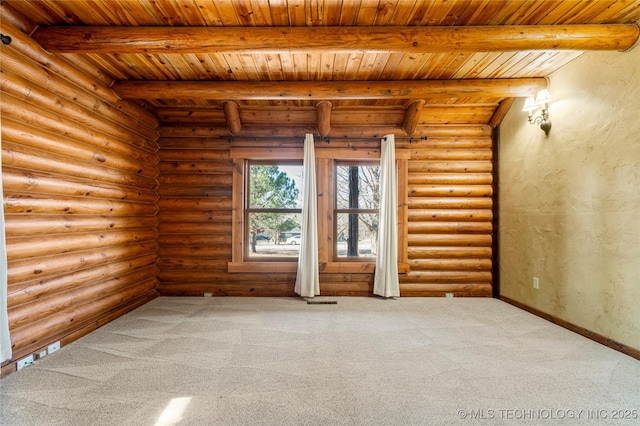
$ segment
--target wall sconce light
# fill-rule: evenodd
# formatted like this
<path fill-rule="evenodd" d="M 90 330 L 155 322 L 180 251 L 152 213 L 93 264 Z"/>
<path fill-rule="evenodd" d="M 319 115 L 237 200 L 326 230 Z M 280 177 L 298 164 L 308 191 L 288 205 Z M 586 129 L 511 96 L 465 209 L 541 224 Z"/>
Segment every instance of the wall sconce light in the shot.
<path fill-rule="evenodd" d="M 530 124 L 539 124 L 541 129 L 542 129 L 548 137 L 552 124 L 549 118 L 548 104 L 551 100 L 551 97 L 547 88 L 539 91 L 535 99 L 532 97 L 528 97 L 522 110 L 528 112 L 528 120 Z M 542 108 L 540 113 L 537 117 L 533 117 L 533 112 L 539 108 Z"/>

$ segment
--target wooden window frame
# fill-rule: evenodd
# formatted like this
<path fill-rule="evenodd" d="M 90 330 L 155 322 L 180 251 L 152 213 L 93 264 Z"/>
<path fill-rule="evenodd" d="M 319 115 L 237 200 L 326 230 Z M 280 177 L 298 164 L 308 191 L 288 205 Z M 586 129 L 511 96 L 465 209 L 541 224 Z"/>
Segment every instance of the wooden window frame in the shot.
<path fill-rule="evenodd" d="M 380 161 L 380 149 L 365 149 L 359 150 L 322 148 L 324 149 L 316 149 L 317 175 L 321 178 L 317 178 L 318 192 L 318 211 L 327 213 L 318 215 L 319 258 L 320 272 L 329 273 L 375 273 L 375 258 L 338 258 L 335 254 L 334 210 L 336 183 L 335 170 L 335 162 L 350 161 L 367 162 Z M 408 160 L 411 153 L 407 150 L 395 150 L 398 181 L 398 267 L 399 274 L 409 272 L 408 255 Z"/>
<path fill-rule="evenodd" d="M 251 166 L 256 165 L 298 165 L 302 168 L 302 159 L 298 160 L 286 160 L 280 159 L 276 160 L 252 159 L 245 160 L 245 168 L 244 195 L 245 199 L 243 202 L 243 225 L 244 227 L 242 235 L 243 253 L 243 259 L 247 262 L 276 262 L 280 261 L 285 262 L 297 262 L 298 256 L 292 257 L 275 256 L 267 257 L 257 257 L 253 259 L 249 259 L 250 248 L 248 246 L 250 237 L 249 234 L 249 216 L 253 213 L 258 213 L 264 210 L 270 210 L 271 213 L 297 213 L 301 214 L 301 208 L 265 209 L 252 208 L 249 203 L 251 189 L 250 184 Z"/>
<path fill-rule="evenodd" d="M 321 273 L 375 273 L 375 261 L 353 259 L 342 261 L 334 260 L 334 230 L 335 170 L 335 161 L 348 160 L 370 162 L 380 160 L 380 149 L 367 149 L 357 150 L 341 148 L 327 147 L 315 148 L 318 198 L 318 244 L 319 266 Z M 245 219 L 244 208 L 246 191 L 245 180 L 245 171 L 247 160 L 264 160 L 268 161 L 279 160 L 303 160 L 303 148 L 231 148 L 230 153 L 233 162 L 232 193 L 232 260 L 228 264 L 228 272 L 283 273 L 295 273 L 297 269 L 297 262 L 259 261 L 244 261 L 245 248 Z M 398 175 L 398 267 L 399 273 L 409 272 L 408 255 L 408 161 L 410 157 L 409 150 L 396 150 L 396 163 Z"/>
<path fill-rule="evenodd" d="M 332 220 L 331 222 L 333 237 L 333 262 L 363 262 L 376 263 L 376 257 L 354 256 L 350 257 L 348 256 L 340 257 L 337 253 L 337 220 Z M 332 206 L 333 210 L 333 214 L 332 218 L 335 219 L 339 213 L 345 214 L 345 210 L 350 210 L 358 215 L 361 214 L 371 213 L 379 216 L 379 209 L 366 209 L 362 208 L 352 209 L 341 209 L 337 207 L 337 200 L 338 190 L 337 179 L 334 179 L 333 185 L 332 187 L 334 191 L 333 196 L 333 202 Z M 377 161 L 351 160 L 337 159 L 333 161 L 334 172 L 340 166 L 379 166 L 381 162 Z M 332 176 L 336 176 L 335 172 Z"/>

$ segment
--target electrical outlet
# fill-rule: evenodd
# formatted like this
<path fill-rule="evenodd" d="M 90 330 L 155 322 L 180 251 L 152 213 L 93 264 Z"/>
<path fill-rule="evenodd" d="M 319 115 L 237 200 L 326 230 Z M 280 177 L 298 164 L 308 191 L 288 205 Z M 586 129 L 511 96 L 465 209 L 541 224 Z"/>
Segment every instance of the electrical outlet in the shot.
<path fill-rule="evenodd" d="M 20 370 L 25 367 L 33 364 L 34 360 L 34 358 L 33 354 L 22 359 L 17 362 L 17 370 Z"/>
<path fill-rule="evenodd" d="M 454 296 L 454 294 L 452 293 L 446 293 L 445 296 L 447 298 L 453 298 Z"/>
<path fill-rule="evenodd" d="M 60 349 L 60 341 L 58 341 L 54 343 L 49 345 L 48 348 L 48 353 L 50 354 Z"/>
<path fill-rule="evenodd" d="M 204 297 L 212 297 L 213 294 L 209 292 L 205 292 L 204 295 Z"/>
<path fill-rule="evenodd" d="M 36 359 L 40 359 L 44 357 L 48 354 L 47 349 L 43 349 L 37 354 L 36 355 Z"/>
<path fill-rule="evenodd" d="M 534 276 L 533 279 L 533 288 L 535 289 L 539 289 L 539 278 Z"/>

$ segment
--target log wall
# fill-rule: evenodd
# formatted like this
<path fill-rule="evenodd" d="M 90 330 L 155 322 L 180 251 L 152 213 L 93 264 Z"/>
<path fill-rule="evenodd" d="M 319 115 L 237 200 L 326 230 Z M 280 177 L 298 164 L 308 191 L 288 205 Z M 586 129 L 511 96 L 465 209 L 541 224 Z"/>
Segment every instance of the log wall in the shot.
<path fill-rule="evenodd" d="M 396 147 L 410 151 L 408 186 L 408 252 L 410 271 L 400 276 L 401 296 L 442 296 L 446 293 L 453 293 L 457 296 L 492 296 L 492 143 L 490 127 L 478 126 L 424 126 L 420 130 L 429 140 L 397 140 Z M 163 295 L 257 295 L 286 296 L 293 295 L 295 273 L 228 273 L 227 268 L 232 256 L 232 162 L 229 149 L 241 147 L 268 147 L 284 151 L 293 147 L 302 148 L 303 129 L 298 143 L 284 138 L 282 142 L 242 139 L 230 141 L 206 135 L 207 131 L 166 126 L 160 128 L 159 225 L 159 292 Z M 373 275 L 365 273 L 320 273 L 321 295 L 355 295 L 364 296 L 372 294 Z M 377 143 L 349 143 L 352 149 L 369 149 Z M 333 139 L 330 146 L 343 147 Z"/>
<path fill-rule="evenodd" d="M 2 180 L 4 185 L 8 265 L 8 315 L 14 361 L 55 341 L 68 342 L 148 301 L 157 296 L 157 174 L 157 120 L 134 104 L 120 100 L 108 86 L 109 82 L 100 71 L 81 61 L 74 65 L 61 57 L 49 54 L 13 23 L 3 19 L 3 32 L 11 33 L 12 43 L 1 47 Z"/>

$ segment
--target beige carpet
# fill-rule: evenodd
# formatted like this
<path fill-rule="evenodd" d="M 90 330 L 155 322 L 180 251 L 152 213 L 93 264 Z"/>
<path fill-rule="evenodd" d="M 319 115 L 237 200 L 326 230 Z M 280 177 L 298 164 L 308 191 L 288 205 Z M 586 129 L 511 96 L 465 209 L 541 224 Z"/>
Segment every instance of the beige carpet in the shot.
<path fill-rule="evenodd" d="M 495 299 L 434 299 L 322 298 L 339 301 L 337 305 L 309 305 L 296 298 L 159 298 L 0 381 L 0 424 L 5 425 L 214 425 L 291 425 L 536 424 L 640 424 L 640 362 Z M 636 419 L 618 420 L 627 412 Z"/>

